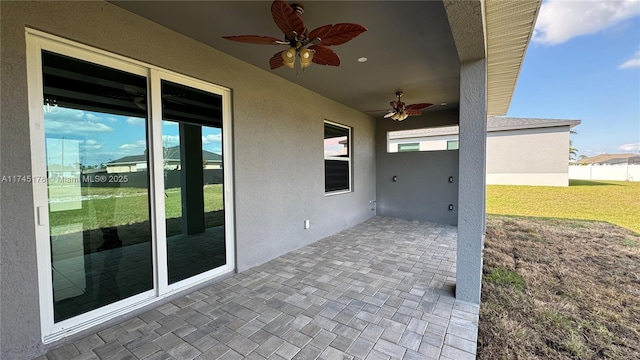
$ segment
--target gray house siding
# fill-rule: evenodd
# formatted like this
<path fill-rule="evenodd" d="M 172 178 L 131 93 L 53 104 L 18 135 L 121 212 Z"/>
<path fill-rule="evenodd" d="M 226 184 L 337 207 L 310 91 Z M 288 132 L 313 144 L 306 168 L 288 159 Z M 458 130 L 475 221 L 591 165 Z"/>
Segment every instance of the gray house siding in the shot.
<path fill-rule="evenodd" d="M 3 175 L 30 174 L 29 118 L 25 39 L 25 25 L 40 30 L 232 89 L 234 146 L 235 212 L 237 270 L 242 271 L 366 220 L 374 215 L 368 203 L 376 197 L 375 120 L 367 115 L 320 96 L 263 70 L 237 60 L 218 51 L 109 4 L 100 2 L 8 2 L 2 1 L 1 77 L 2 81 L 1 145 L 2 150 L 0 166 Z M 36 259 L 35 223 L 31 183 L 1 184 L 1 249 L 0 359 L 24 358 L 41 354 L 46 346 L 41 341 L 38 275 Z M 353 192 L 325 197 L 323 165 L 323 122 L 326 118 L 353 128 Z M 310 219 L 310 229 L 305 230 L 302 223 Z"/>

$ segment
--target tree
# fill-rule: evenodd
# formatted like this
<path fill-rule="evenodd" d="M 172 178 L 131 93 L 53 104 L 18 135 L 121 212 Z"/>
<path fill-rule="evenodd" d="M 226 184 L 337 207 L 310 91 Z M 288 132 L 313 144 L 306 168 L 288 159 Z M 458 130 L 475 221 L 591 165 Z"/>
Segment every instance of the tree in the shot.
<path fill-rule="evenodd" d="M 569 160 L 576 160 L 577 155 L 578 153 L 578 149 L 574 147 L 573 148 L 572 141 L 570 138 L 569 149 Z M 570 135 L 576 134 L 578 133 L 574 130 L 570 130 Z"/>

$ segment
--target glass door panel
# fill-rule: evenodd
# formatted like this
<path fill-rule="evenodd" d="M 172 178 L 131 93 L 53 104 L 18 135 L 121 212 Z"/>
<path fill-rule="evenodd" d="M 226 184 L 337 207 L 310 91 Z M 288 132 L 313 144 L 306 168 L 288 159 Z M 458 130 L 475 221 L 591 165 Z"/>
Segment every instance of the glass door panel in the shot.
<path fill-rule="evenodd" d="M 53 282 L 54 322 L 59 322 L 146 291 L 153 288 L 152 240 L 150 220 L 146 98 L 147 94 L 147 78 L 65 56 L 43 51 L 44 118 L 50 241 Z"/>
<path fill-rule="evenodd" d="M 165 208 L 167 243 L 168 283 L 172 284 L 216 268 L 226 264 L 225 225 L 223 190 L 224 185 L 222 143 L 222 96 L 168 81 L 162 79 L 162 130 L 164 181 L 165 185 Z"/>

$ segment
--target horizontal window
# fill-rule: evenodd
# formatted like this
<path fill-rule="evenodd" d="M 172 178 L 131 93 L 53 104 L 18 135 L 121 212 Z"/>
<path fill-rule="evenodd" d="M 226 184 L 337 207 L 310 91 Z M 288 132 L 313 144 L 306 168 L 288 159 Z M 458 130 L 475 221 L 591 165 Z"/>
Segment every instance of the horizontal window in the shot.
<path fill-rule="evenodd" d="M 442 127 L 436 127 L 397 131 L 392 131 L 387 133 L 387 153 L 426 151 L 435 151 L 458 150 L 459 146 L 458 126 L 446 126 Z"/>

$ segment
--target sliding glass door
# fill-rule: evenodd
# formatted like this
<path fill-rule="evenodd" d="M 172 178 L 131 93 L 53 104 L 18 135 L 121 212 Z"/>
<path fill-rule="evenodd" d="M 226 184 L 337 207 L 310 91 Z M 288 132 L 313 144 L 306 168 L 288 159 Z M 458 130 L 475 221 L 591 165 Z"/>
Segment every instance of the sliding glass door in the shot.
<path fill-rule="evenodd" d="M 149 290 L 153 288 L 152 255 L 149 198 L 147 128 L 148 121 L 145 102 L 147 78 L 50 52 L 42 51 L 45 142 L 52 280 L 53 290 L 54 321 L 58 322 Z"/>
<path fill-rule="evenodd" d="M 227 89 L 66 41 L 50 39 L 39 34 L 28 36 L 32 133 L 32 154 L 40 294 L 41 317 L 45 342 L 116 316 L 234 270 L 232 211 L 231 164 L 230 93 Z"/>
<path fill-rule="evenodd" d="M 222 151 L 222 96 L 168 81 L 162 79 L 162 112 L 163 168 L 164 174 L 168 275 L 169 285 L 226 264 L 224 201 L 224 171 Z"/>

